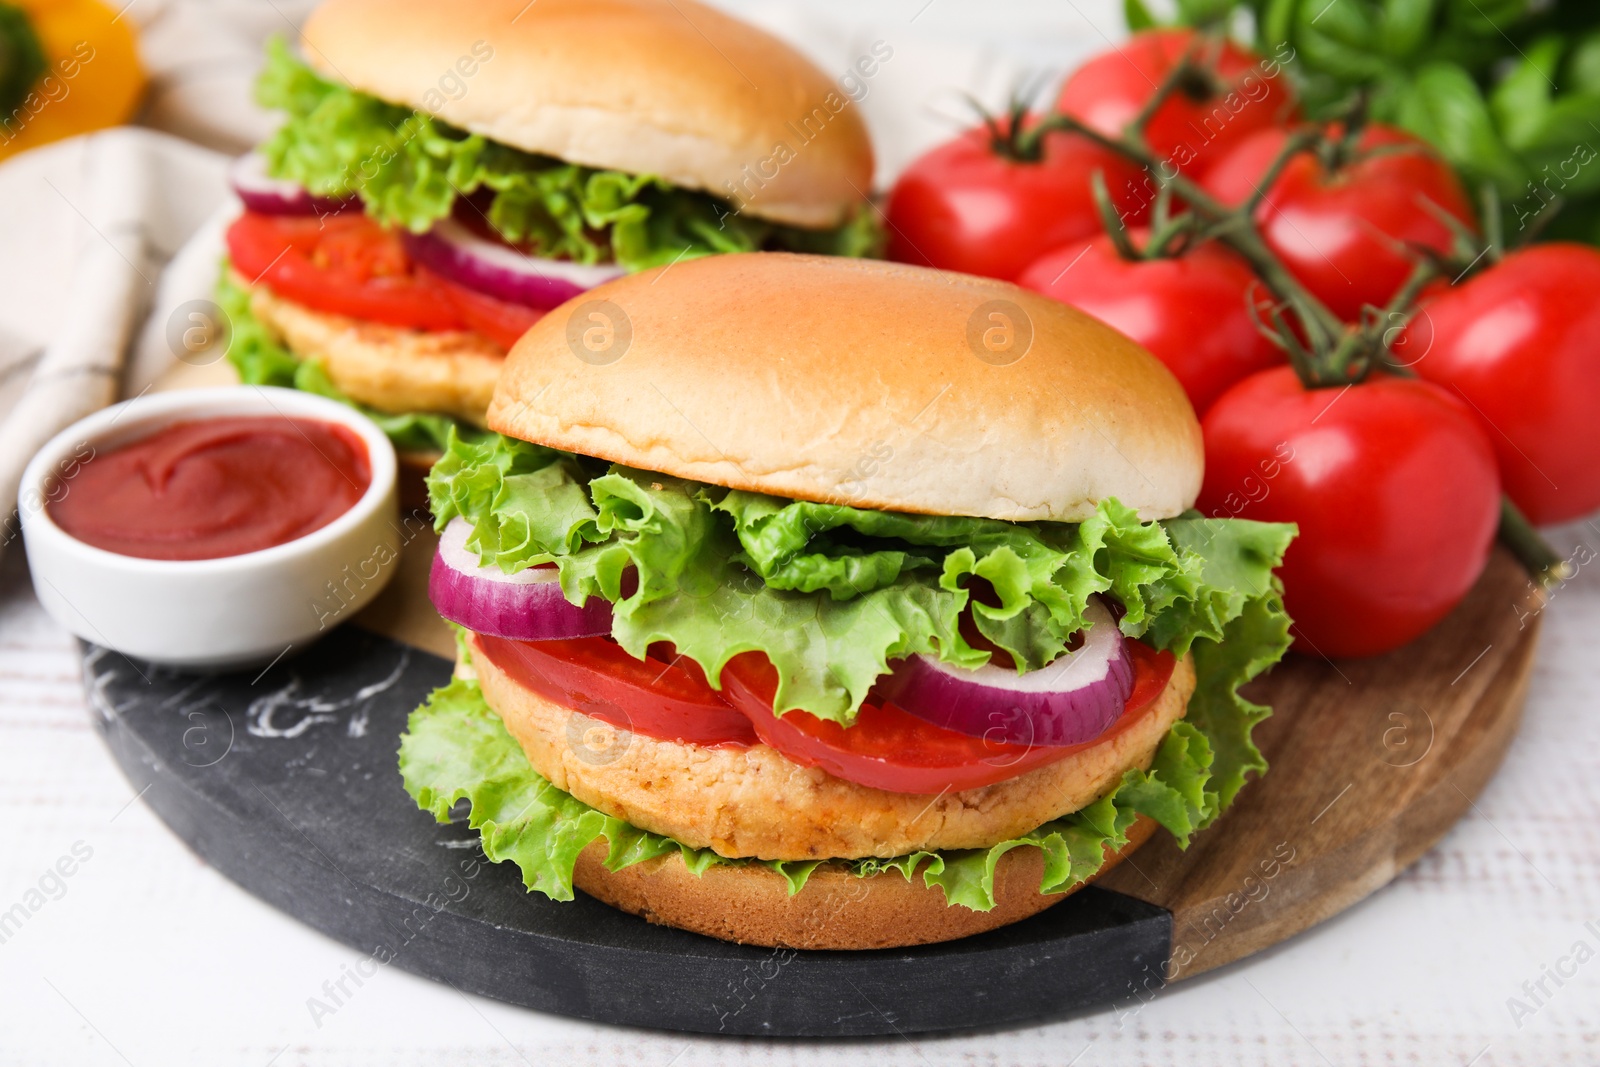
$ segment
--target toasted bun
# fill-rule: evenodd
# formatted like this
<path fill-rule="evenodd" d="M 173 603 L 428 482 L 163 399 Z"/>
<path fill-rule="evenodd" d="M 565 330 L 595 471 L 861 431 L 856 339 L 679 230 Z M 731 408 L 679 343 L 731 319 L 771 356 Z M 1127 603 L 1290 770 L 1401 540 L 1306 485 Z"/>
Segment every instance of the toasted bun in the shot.
<path fill-rule="evenodd" d="M 505 362 L 503 352 L 483 335 L 467 331 L 423 332 L 318 311 L 275 295 L 263 285 L 251 290 L 251 311 L 296 357 L 320 361 L 333 384 L 348 397 L 379 411 L 388 413 L 437 412 L 452 415 L 482 427 L 495 383 Z M 248 284 L 236 274 L 235 281 Z"/>
<path fill-rule="evenodd" d="M 1023 834 L 1084 807 L 1115 787 L 1130 768 L 1148 769 L 1160 743 L 1184 713 L 1196 679 L 1188 656 L 1178 662 L 1167 686 L 1150 710 L 1122 731 L 1049 764 L 992 785 L 929 796 L 891 792 L 846 781 L 816 767 L 800 766 L 767 745 L 708 747 L 621 730 L 549 700 L 522 685 L 496 662 L 494 645 L 473 634 L 470 640 L 475 674 L 487 703 L 500 717 L 539 774 L 584 803 L 638 827 L 724 856 L 805 861 L 824 858 L 890 858 L 919 851 L 982 848 Z"/>
<path fill-rule="evenodd" d="M 579 855 L 574 874 L 575 886 L 606 903 L 654 922 L 730 941 L 773 947 L 848 950 L 902 947 L 964 938 L 1025 919 L 1067 897 L 1070 893 L 1040 894 L 1044 860 L 1038 848 L 1021 847 L 1003 854 L 995 870 L 995 907 L 987 913 L 947 904 L 942 889 L 926 887 L 919 875 L 909 881 L 895 870 L 858 878 L 839 864 L 818 867 L 800 893 L 790 896 L 785 878 L 763 866 L 713 866 L 696 877 L 675 853 L 610 872 L 603 863 L 607 847 L 597 841 Z M 1157 824 L 1142 815 L 1129 830 L 1129 843 L 1119 852 L 1108 851 L 1098 878 L 1150 837 Z"/>
<path fill-rule="evenodd" d="M 734 488 L 874 509 L 1025 520 L 1081 521 L 1110 496 L 1150 519 L 1176 516 L 1194 503 L 1204 470 L 1200 427 L 1182 389 L 1163 365 L 1124 336 L 1075 309 L 1007 283 L 886 262 L 771 253 L 712 256 L 627 276 L 592 290 L 546 315 L 514 346 L 493 396 L 488 425 L 508 435 L 645 469 Z"/>
<path fill-rule="evenodd" d="M 436 115 L 446 122 L 510 146 L 593 167 L 659 175 L 678 186 L 704 190 L 734 202 L 751 215 L 805 227 L 834 227 L 871 190 L 872 149 L 857 107 L 833 80 L 784 43 L 738 20 L 693 0 L 329 0 L 313 13 L 302 31 L 306 58 L 319 72 L 383 99 Z"/>

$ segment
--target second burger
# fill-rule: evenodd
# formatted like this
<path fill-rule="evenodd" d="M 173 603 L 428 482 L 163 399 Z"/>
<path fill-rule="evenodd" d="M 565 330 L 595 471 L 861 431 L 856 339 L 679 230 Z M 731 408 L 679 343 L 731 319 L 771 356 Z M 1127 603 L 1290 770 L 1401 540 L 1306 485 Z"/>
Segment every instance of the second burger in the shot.
<path fill-rule="evenodd" d="M 328 0 L 306 21 L 299 58 L 275 42 L 257 88 L 261 103 L 286 113 L 280 130 L 235 168 L 234 183 L 248 210 L 227 231 L 228 262 L 218 299 L 233 324 L 229 358 L 246 383 L 296 386 L 356 402 L 375 416 L 403 452 L 437 453 L 451 427 L 481 427 L 506 351 L 545 310 L 615 276 L 717 253 L 778 249 L 851 256 L 875 254 L 880 243 L 875 217 L 865 200 L 874 172 L 871 147 L 851 93 L 782 42 L 693 0 L 484 0 L 466 5 L 427 0 Z"/>

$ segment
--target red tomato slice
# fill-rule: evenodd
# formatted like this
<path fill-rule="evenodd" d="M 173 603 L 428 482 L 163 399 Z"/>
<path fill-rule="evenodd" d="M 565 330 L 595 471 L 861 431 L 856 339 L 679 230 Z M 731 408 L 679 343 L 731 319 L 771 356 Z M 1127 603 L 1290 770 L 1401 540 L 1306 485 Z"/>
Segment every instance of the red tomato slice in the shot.
<path fill-rule="evenodd" d="M 600 637 L 538 642 L 519 641 L 477 634 L 474 638 L 481 653 L 516 681 L 549 700 L 615 726 L 656 738 L 711 746 L 729 744 L 748 746 L 758 742 L 749 720 L 708 686 L 697 664 L 684 657 L 636 660 L 613 641 Z"/>
<path fill-rule="evenodd" d="M 454 282 L 418 265 L 416 274 L 433 282 L 441 288 L 469 328 L 485 336 L 508 351 L 527 330 L 544 315 L 544 311 L 505 301 Z"/>
<path fill-rule="evenodd" d="M 761 740 L 798 764 L 819 767 L 840 778 L 865 786 L 903 793 L 932 794 L 976 788 L 1007 780 L 1104 742 L 1124 732 L 1149 712 L 1169 681 L 1176 662 L 1171 652 L 1158 652 L 1138 642 L 1128 642 L 1135 669 L 1135 685 L 1122 716 L 1096 740 L 1073 746 L 1032 746 L 993 741 L 938 727 L 893 705 L 869 699 L 850 728 L 797 710 L 777 717 L 772 711 L 778 676 L 768 660 L 757 652 L 738 656 L 724 668 L 723 679 L 728 698 L 748 716 Z"/>
<path fill-rule="evenodd" d="M 653 645 L 648 660 L 636 660 L 608 638 L 524 642 L 475 634 L 479 653 L 524 686 L 555 703 L 644 736 L 711 746 L 765 743 L 799 765 L 816 766 L 856 784 L 897 792 L 927 794 L 974 788 L 1009 779 L 1110 740 L 1139 722 L 1166 688 L 1175 665 L 1175 656 L 1132 641 L 1128 644 L 1135 668 L 1135 684 L 1122 716 L 1097 739 L 1074 746 L 1034 746 L 991 741 L 938 727 L 893 705 L 869 699 L 850 728 L 796 710 L 779 717 L 771 711 L 777 678 L 768 660 L 757 652 L 737 657 L 723 670 L 724 695 L 710 688 L 697 664 L 686 658 L 660 655 Z"/>
<path fill-rule="evenodd" d="M 226 239 L 233 267 L 252 284 L 261 283 L 282 297 L 314 309 L 367 321 L 421 330 L 438 331 L 465 329 L 468 322 L 443 288 L 432 279 L 419 275 L 396 235 L 361 214 L 348 213 L 322 218 L 261 215 L 247 211 L 229 227 Z"/>

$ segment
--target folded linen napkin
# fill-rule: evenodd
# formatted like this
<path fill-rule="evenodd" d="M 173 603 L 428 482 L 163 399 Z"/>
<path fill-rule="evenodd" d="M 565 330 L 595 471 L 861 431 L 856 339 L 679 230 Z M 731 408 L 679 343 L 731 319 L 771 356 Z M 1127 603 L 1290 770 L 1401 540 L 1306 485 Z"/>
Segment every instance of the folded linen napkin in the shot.
<path fill-rule="evenodd" d="M 163 267 L 226 198 L 225 157 L 164 134 L 133 128 L 121 128 L 70 140 L 21 155 L 0 169 L 0 232 L 8 233 L 7 254 L 0 261 L 0 446 L 0 515 L 11 513 L 24 466 L 38 448 L 62 428 L 119 397 L 129 343 L 156 298 Z M 4 541 L 9 543 L 19 526 L 11 523 Z"/>

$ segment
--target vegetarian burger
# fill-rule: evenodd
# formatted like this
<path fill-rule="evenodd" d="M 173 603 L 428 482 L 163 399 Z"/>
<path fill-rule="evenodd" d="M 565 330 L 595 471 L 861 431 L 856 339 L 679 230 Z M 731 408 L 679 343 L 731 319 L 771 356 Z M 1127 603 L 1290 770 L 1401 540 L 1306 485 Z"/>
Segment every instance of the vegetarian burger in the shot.
<path fill-rule="evenodd" d="M 355 402 L 374 414 L 403 450 L 437 453 L 451 422 L 480 427 L 506 351 L 547 309 L 614 276 L 716 253 L 773 248 L 846 255 L 875 253 L 879 235 L 865 200 L 873 169 L 871 147 L 853 100 L 864 84 L 852 74 L 845 89 L 778 40 L 693 0 L 328 0 L 305 23 L 300 60 L 278 40 L 257 86 L 260 102 L 287 115 L 279 131 L 235 168 L 234 184 L 248 210 L 229 228 L 221 301 L 233 324 L 231 360 L 245 382 L 296 385 Z"/>
<path fill-rule="evenodd" d="M 399 756 L 406 788 L 441 821 L 464 798 L 489 858 L 518 863 L 528 889 L 565 900 L 577 889 L 657 922 L 745 943 L 849 950 L 958 938 L 1026 917 L 1061 899 L 1161 826 L 1183 841 L 1216 818 L 1263 759 L 1249 738 L 1264 709 L 1236 691 L 1286 650 L 1288 623 L 1273 573 L 1294 530 L 1289 526 L 1204 518 L 1188 511 L 1203 474 L 1199 426 L 1175 379 L 1141 348 L 1081 313 L 1003 282 L 879 262 L 759 252 L 707 258 L 612 281 L 542 319 L 513 348 L 489 409 L 489 437 L 452 440 L 428 481 L 441 538 L 430 589 L 441 614 L 462 627 L 459 676 L 413 713 Z M 573 342 L 575 321 L 615 339 L 604 360 Z"/>

